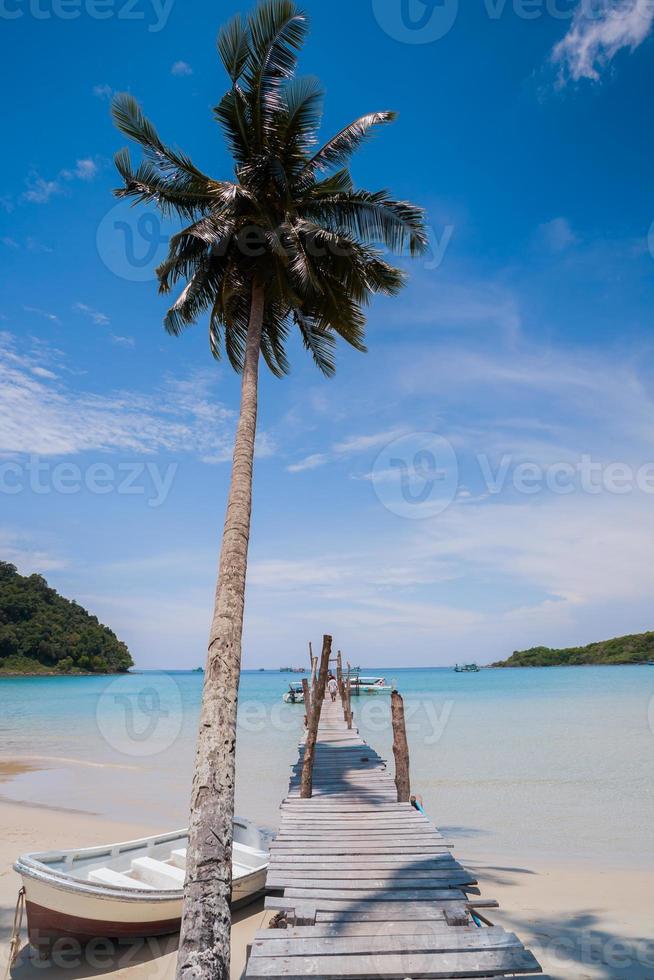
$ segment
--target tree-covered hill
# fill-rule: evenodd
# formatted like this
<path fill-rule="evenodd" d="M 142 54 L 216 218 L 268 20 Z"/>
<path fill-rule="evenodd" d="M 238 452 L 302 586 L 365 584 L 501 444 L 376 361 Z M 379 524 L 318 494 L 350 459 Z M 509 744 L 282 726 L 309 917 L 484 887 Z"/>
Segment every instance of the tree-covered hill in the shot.
<path fill-rule="evenodd" d="M 14 565 L 0 561 L 0 673 L 101 673 L 124 672 L 133 664 L 128 648 L 114 633 L 78 604 L 61 596 L 38 574 L 21 576 Z"/>
<path fill-rule="evenodd" d="M 586 646 L 561 649 L 553 649 L 545 647 L 537 647 L 527 650 L 514 652 L 507 660 L 493 664 L 494 667 L 532 667 L 574 665 L 638 664 L 654 660 L 654 631 L 640 634 L 630 635 L 590 644 Z"/>

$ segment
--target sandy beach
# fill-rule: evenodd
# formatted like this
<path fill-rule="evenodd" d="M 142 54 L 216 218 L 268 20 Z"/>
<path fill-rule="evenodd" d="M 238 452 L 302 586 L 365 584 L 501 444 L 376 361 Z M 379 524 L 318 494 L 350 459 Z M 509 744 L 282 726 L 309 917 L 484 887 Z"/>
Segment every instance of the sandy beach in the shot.
<path fill-rule="evenodd" d="M 498 899 L 501 908 L 488 913 L 494 922 L 516 932 L 533 950 L 545 969 L 558 980 L 651 980 L 654 976 L 654 943 L 647 938 L 651 931 L 652 909 L 651 873 L 589 867 L 518 866 L 484 856 L 465 846 L 457 851 L 458 859 L 477 872 L 483 897 Z M 11 867 L 18 853 L 48 846 L 89 845 L 103 841 L 122 840 L 157 831 L 163 828 L 128 825 L 85 814 L 0 802 L 0 962 L 4 968 L 19 880 Z M 75 955 L 60 965 L 32 961 L 25 948 L 11 975 L 19 980 L 42 976 L 76 978 L 103 976 L 130 977 L 139 980 L 166 980 L 174 975 L 176 940 L 174 936 L 126 946 L 94 963 L 76 961 Z M 243 972 L 247 945 L 266 919 L 262 901 L 236 914 L 233 930 L 232 978 L 240 978 Z"/>

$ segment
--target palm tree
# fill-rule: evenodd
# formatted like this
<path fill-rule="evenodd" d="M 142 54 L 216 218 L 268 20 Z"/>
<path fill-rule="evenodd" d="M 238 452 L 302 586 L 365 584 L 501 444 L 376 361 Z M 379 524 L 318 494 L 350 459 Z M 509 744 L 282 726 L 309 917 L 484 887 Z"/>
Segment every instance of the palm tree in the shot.
<path fill-rule="evenodd" d="M 397 294 L 404 282 L 404 274 L 383 260 L 379 246 L 416 255 L 427 247 L 422 210 L 411 204 L 393 200 L 386 191 L 356 190 L 346 164 L 374 127 L 394 120 L 392 112 L 377 112 L 359 117 L 318 149 L 316 139 L 321 117 L 322 93 L 315 78 L 295 78 L 297 55 L 307 32 L 307 17 L 289 0 L 264 0 L 247 19 L 237 15 L 218 33 L 217 48 L 232 85 L 214 110 L 236 164 L 234 180 L 215 180 L 199 170 L 185 154 L 164 144 L 131 95 L 115 97 L 112 115 L 119 129 L 142 147 L 142 161 L 134 168 L 126 148 L 114 158 L 124 184 L 116 196 L 155 205 L 165 217 L 180 217 L 186 226 L 170 238 L 168 255 L 157 271 L 160 292 L 166 294 L 180 281 L 185 284 L 165 316 L 165 329 L 176 336 L 207 312 L 211 353 L 218 359 L 224 350 L 233 368 L 242 374 L 241 402 L 209 643 L 192 796 L 184 907 L 178 963 L 178 977 L 229 977 L 230 893 L 236 726 L 246 571 L 250 524 L 260 354 L 277 377 L 289 371 L 285 344 L 294 326 L 321 372 L 333 375 L 336 336 L 364 352 L 364 308 L 374 293 Z"/>

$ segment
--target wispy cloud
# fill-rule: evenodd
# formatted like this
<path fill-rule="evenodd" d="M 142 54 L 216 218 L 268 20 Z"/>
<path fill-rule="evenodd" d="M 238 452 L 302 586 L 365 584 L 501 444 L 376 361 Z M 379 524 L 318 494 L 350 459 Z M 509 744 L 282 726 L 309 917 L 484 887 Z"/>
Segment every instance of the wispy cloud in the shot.
<path fill-rule="evenodd" d="M 72 307 L 75 312 L 84 314 L 91 319 L 94 324 L 101 325 L 107 325 L 110 323 L 110 319 L 106 314 L 94 309 L 86 304 L 81 302 L 76 302 Z"/>
<path fill-rule="evenodd" d="M 49 311 L 46 311 L 39 308 L 25 305 L 23 306 L 23 310 L 28 313 L 40 316 L 53 322 L 60 322 L 59 316 Z"/>
<path fill-rule="evenodd" d="M 23 201 L 36 204 L 44 204 L 49 202 L 53 197 L 64 194 L 66 190 L 66 184 L 74 181 L 91 182 L 97 175 L 99 167 L 97 161 L 89 157 L 77 159 L 73 168 L 63 168 L 54 179 L 44 179 L 35 169 L 30 172 L 26 180 L 27 188 L 22 196 Z"/>
<path fill-rule="evenodd" d="M 315 469 L 335 460 L 347 458 L 373 449 L 382 447 L 395 438 L 402 434 L 403 429 L 394 429 L 379 432 L 349 436 L 333 445 L 329 452 L 315 453 L 307 456 L 288 466 L 287 471 L 291 473 L 297 473 Z"/>
<path fill-rule="evenodd" d="M 568 33 L 553 49 L 551 60 L 561 68 L 561 82 L 568 78 L 577 81 L 581 79 L 599 80 L 602 72 L 620 51 L 626 48 L 632 51 L 641 45 L 651 32 L 654 21 L 654 6 L 650 0 L 596 0 L 592 3 L 580 0 Z"/>
<path fill-rule="evenodd" d="M 577 244 L 579 240 L 568 220 L 563 217 L 558 217 L 539 226 L 535 236 L 535 243 L 550 252 L 560 253 Z"/>
<path fill-rule="evenodd" d="M 98 84 L 93 87 L 93 93 L 97 98 L 105 100 L 111 100 L 114 90 L 107 84 Z"/>
<path fill-rule="evenodd" d="M 193 68 L 186 62 L 178 59 L 171 67 L 171 74 L 178 77 L 189 76 L 193 74 Z"/>
<path fill-rule="evenodd" d="M 71 455 L 90 451 L 103 452 L 127 451 L 138 454 L 169 452 L 189 454 L 199 459 L 211 455 L 226 460 L 230 458 L 233 433 L 233 413 L 215 399 L 215 373 L 199 373 L 185 380 L 169 379 L 156 391 L 150 394 L 134 391 L 118 391 L 112 394 L 100 395 L 77 390 L 51 377 L 52 358 L 43 346 L 26 350 L 12 335 L 0 333 L 0 453 L 39 454 L 48 456 Z"/>
<path fill-rule="evenodd" d="M 316 453 L 304 458 L 295 463 L 288 466 L 287 471 L 291 473 L 297 473 L 318 468 L 326 464 L 330 458 L 328 454 Z"/>

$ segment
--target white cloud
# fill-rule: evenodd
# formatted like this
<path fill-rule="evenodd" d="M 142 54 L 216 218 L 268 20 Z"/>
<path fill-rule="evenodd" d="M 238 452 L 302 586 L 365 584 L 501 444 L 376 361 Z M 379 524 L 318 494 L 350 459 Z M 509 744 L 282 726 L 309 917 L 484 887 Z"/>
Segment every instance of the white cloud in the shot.
<path fill-rule="evenodd" d="M 536 233 L 536 240 L 538 244 L 542 244 L 547 250 L 556 253 L 562 252 L 566 250 L 570 247 L 578 243 L 578 238 L 567 219 L 563 217 L 559 217 L 539 226 Z"/>
<path fill-rule="evenodd" d="M 42 309 L 30 306 L 23 306 L 23 310 L 28 313 L 31 313 L 36 315 L 41 316 L 53 322 L 60 322 L 60 318 L 55 314 L 51 312 L 42 310 Z"/>
<path fill-rule="evenodd" d="M 233 413 L 215 399 L 215 374 L 200 373 L 187 380 L 169 379 L 152 395 L 130 390 L 101 395 L 75 390 L 59 381 L 44 375 L 52 365 L 53 355 L 42 348 L 25 352 L 19 349 L 14 337 L 0 333 L 0 453 L 33 454 L 48 456 L 71 455 L 89 451 L 146 454 L 161 452 L 187 453 L 200 458 L 206 455 L 217 455 L 230 459 L 233 434 Z"/>
<path fill-rule="evenodd" d="M 561 66 L 562 78 L 599 80 L 601 72 L 622 49 L 627 48 L 633 51 L 649 36 L 654 20 L 654 4 L 649 0 L 581 0 L 567 35 L 553 48 L 552 60 Z"/>
<path fill-rule="evenodd" d="M 89 317 L 95 325 L 108 325 L 110 321 L 109 317 L 105 314 L 92 308 L 85 303 L 77 302 L 72 307 L 75 312 L 83 313 Z"/>
<path fill-rule="evenodd" d="M 63 189 L 58 179 L 47 181 L 35 172 L 31 172 L 27 179 L 27 188 L 23 196 L 26 201 L 39 204 L 48 203 L 53 196 L 63 193 Z"/>
<path fill-rule="evenodd" d="M 69 180 L 77 179 L 85 181 L 92 180 L 97 175 L 98 167 L 95 161 L 89 158 L 84 158 L 76 161 L 75 167 L 71 170 L 66 170 L 62 171 L 62 176 Z"/>
<path fill-rule="evenodd" d="M 296 473 L 318 468 L 334 460 L 344 458 L 384 446 L 389 442 L 403 433 L 405 429 L 394 429 L 370 434 L 350 436 L 334 444 L 328 453 L 314 453 L 287 467 L 287 472 Z"/>
<path fill-rule="evenodd" d="M 125 348 L 131 349 L 135 347 L 135 342 L 134 338 L 123 336 L 111 334 L 111 339 L 112 343 Z"/>
<path fill-rule="evenodd" d="M 317 453 L 308 456 L 298 462 L 287 467 L 287 471 L 291 473 L 296 473 L 315 469 L 324 465 L 328 462 L 330 457 L 327 454 Z"/>
<path fill-rule="evenodd" d="M 107 84 L 98 84 L 93 87 L 93 94 L 98 98 L 106 100 L 112 99 L 113 91 L 112 87 Z"/>
<path fill-rule="evenodd" d="M 23 194 L 23 200 L 33 203 L 40 204 L 48 203 L 52 197 L 66 193 L 65 184 L 75 181 L 89 182 L 97 176 L 98 170 L 98 163 L 89 157 L 77 159 L 74 168 L 62 169 L 52 181 L 44 178 L 34 170 L 30 172 L 26 180 L 27 189 Z"/>
<path fill-rule="evenodd" d="M 8 236 L 3 236 L 0 240 L 5 246 L 14 249 L 20 248 L 19 244 L 12 238 Z"/>
<path fill-rule="evenodd" d="M 180 60 L 174 63 L 171 67 L 171 74 L 178 77 L 189 76 L 193 74 L 193 69 L 187 62 Z"/>

